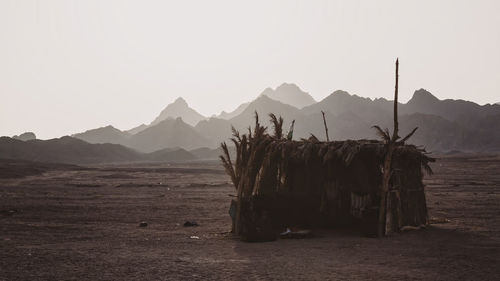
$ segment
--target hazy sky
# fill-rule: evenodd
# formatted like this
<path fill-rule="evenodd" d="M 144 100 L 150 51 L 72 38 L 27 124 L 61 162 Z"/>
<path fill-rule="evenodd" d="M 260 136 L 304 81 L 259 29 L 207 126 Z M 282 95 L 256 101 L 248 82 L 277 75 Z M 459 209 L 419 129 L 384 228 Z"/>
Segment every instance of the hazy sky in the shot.
<path fill-rule="evenodd" d="M 400 57 L 400 93 L 402 101 L 407 101 L 415 89 L 426 88 L 440 98 L 467 99 L 482 104 L 500 102 L 500 1 L 234 1 L 88 1 L 10 1 L 0 0 L 0 135 L 11 135 L 33 130 L 41 138 L 57 137 L 111 124 L 121 129 L 127 129 L 153 120 L 165 106 L 179 96 L 183 96 L 194 109 L 205 115 L 231 110 L 241 103 L 251 100 L 267 87 L 275 87 L 284 82 L 294 82 L 319 101 L 338 88 L 361 96 L 392 98 L 394 59 Z"/>

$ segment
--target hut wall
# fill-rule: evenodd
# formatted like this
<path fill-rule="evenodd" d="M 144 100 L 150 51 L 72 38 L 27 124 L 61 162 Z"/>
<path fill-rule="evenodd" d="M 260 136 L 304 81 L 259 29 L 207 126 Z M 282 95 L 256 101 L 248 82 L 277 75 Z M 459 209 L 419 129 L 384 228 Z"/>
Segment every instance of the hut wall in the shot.
<path fill-rule="evenodd" d="M 423 181 L 423 174 L 418 161 L 414 161 L 406 155 L 400 154 L 395 158 L 394 165 L 394 171 L 391 184 L 391 197 L 394 205 L 400 202 L 401 217 L 400 218 L 400 227 L 405 226 L 417 226 L 426 225 L 428 222 L 428 212 L 426 202 L 425 191 Z M 397 196 L 400 196 L 400 200 L 397 200 Z M 393 208 L 392 209 L 397 210 L 397 208 Z"/>

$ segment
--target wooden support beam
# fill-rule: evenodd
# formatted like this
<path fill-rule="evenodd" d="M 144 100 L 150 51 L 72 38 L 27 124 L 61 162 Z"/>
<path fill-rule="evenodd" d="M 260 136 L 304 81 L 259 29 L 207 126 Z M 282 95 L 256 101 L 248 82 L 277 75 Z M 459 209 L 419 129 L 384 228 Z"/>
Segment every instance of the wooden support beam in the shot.
<path fill-rule="evenodd" d="M 378 232 L 377 230 L 378 237 L 383 237 L 386 233 L 386 223 L 390 223 L 387 219 L 387 213 L 391 212 L 391 210 L 387 210 L 388 206 L 387 202 L 388 198 L 389 185 L 392 172 L 392 158 L 398 136 L 398 113 L 397 109 L 398 103 L 398 80 L 399 62 L 397 58 L 396 62 L 395 83 L 394 113 L 394 126 L 392 138 L 389 139 L 386 145 L 387 149 L 384 161 L 383 172 L 383 177 L 380 195 L 379 215 L 378 222 Z M 392 204 L 388 207 L 391 208 Z"/>
<path fill-rule="evenodd" d="M 321 111 L 323 118 L 325 130 L 327 142 L 331 141 L 329 139 L 328 129 L 327 125 L 324 111 Z"/>

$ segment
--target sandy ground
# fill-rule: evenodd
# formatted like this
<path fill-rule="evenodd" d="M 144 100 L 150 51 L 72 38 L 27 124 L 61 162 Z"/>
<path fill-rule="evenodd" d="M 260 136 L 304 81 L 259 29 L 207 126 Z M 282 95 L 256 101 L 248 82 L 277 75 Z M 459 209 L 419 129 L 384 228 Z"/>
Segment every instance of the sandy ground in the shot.
<path fill-rule="evenodd" d="M 247 280 L 444 280 L 498 280 L 500 273 L 500 159 L 449 158 L 440 160 L 434 165 L 435 175 L 426 178 L 428 204 L 431 216 L 440 222 L 422 230 L 412 231 L 381 239 L 363 237 L 359 232 L 345 230 L 317 230 L 314 238 L 298 240 L 282 240 L 264 243 L 243 243 L 230 235 L 229 202 L 235 191 L 218 163 L 163 165 L 124 165 L 89 167 L 92 169 L 60 169 L 21 178 L 0 178 L 0 280 Z M 183 227 L 184 221 L 197 221 L 198 227 Z M 147 221 L 148 227 L 138 227 L 141 221 Z"/>

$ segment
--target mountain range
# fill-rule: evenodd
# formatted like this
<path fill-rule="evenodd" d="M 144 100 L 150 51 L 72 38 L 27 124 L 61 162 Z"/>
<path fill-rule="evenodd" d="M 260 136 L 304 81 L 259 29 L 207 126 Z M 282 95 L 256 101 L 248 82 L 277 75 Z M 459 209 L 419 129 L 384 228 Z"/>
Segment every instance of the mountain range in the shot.
<path fill-rule="evenodd" d="M 135 162 L 139 161 L 144 162 L 158 161 L 163 162 L 172 162 L 216 159 L 221 152 L 220 149 L 199 148 L 191 151 L 176 147 L 174 148 L 165 148 L 149 153 L 142 153 L 119 144 L 112 144 L 108 143 L 100 144 L 92 144 L 76 138 L 68 136 L 47 140 L 31 140 L 23 141 L 7 137 L 0 137 L 0 151 L 1 159 L 11 159 L 27 161 L 51 163 L 84 164 L 112 163 L 127 162 Z"/>
<path fill-rule="evenodd" d="M 219 143 L 231 137 L 231 125 L 238 130 L 245 130 L 254 123 L 255 111 L 259 114 L 261 122 L 269 127 L 268 114 L 272 113 L 283 116 L 287 129 L 293 119 L 295 122 L 294 138 L 306 138 L 313 134 L 320 138 L 325 139 L 321 111 L 324 111 L 331 139 L 346 139 L 375 138 L 373 125 L 392 128 L 393 102 L 382 98 L 371 99 L 349 94 L 347 91 L 337 90 L 319 102 L 315 102 L 310 95 L 295 85 L 285 83 L 275 89 L 267 88 L 254 100 L 243 104 L 234 111 L 209 118 L 201 117 L 182 99 L 178 99 L 167 107 L 149 126 L 142 126 L 138 132 L 122 131 L 112 127 L 106 127 L 92 130 L 73 136 L 91 143 L 110 143 L 121 144 L 142 152 L 149 152 L 168 147 L 180 147 L 186 149 L 201 147 L 217 147 Z M 425 89 L 418 89 L 407 103 L 398 104 L 402 134 L 410 132 L 414 127 L 420 127 L 412 139 L 413 143 L 424 146 L 431 151 L 449 151 L 453 150 L 476 151 L 500 151 L 500 106 L 496 104 L 479 105 L 472 102 L 461 100 L 440 100 Z M 193 126 L 193 119 L 199 121 Z M 185 120 L 191 120 L 191 124 Z"/>
<path fill-rule="evenodd" d="M 295 119 L 294 139 L 306 138 L 313 134 L 320 139 L 326 139 L 321 111 L 325 111 L 325 116 L 329 129 L 329 137 L 336 140 L 370 138 L 376 138 L 375 132 L 371 127 L 375 125 L 392 129 L 393 102 L 382 98 L 372 99 L 361 97 L 339 89 L 317 103 L 308 93 L 293 84 L 284 83 L 275 89 L 267 88 L 252 101 L 243 103 L 233 111 L 208 118 L 198 113 L 188 105 L 184 99 L 179 98 L 165 108 L 149 125 L 143 124 L 131 129 L 123 131 L 111 126 L 94 129 L 73 135 L 71 139 L 83 141 L 90 144 L 107 144 L 106 148 L 118 155 L 105 155 L 111 159 L 152 160 L 173 159 L 172 149 L 176 148 L 177 159 L 191 160 L 201 158 L 195 153 L 189 152 L 193 157 L 179 150 L 194 151 L 215 158 L 217 154 L 215 149 L 224 141 L 231 137 L 231 126 L 239 130 L 245 130 L 254 124 L 255 111 L 259 114 L 261 123 L 270 127 L 268 114 L 272 113 L 283 116 L 286 130 Z M 399 103 L 400 135 L 405 135 L 415 127 L 419 128 L 409 142 L 425 147 L 430 152 L 443 152 L 455 150 L 481 152 L 500 151 L 500 104 L 479 105 L 472 102 L 461 100 L 440 100 L 425 89 L 418 89 L 407 103 Z M 62 138 L 48 141 L 54 145 L 68 139 Z M 0 151 L 7 141 L 2 139 Z M 36 144 L 38 140 L 28 140 L 30 144 Z M 110 144 L 119 145 L 120 150 L 115 147 Z"/>

